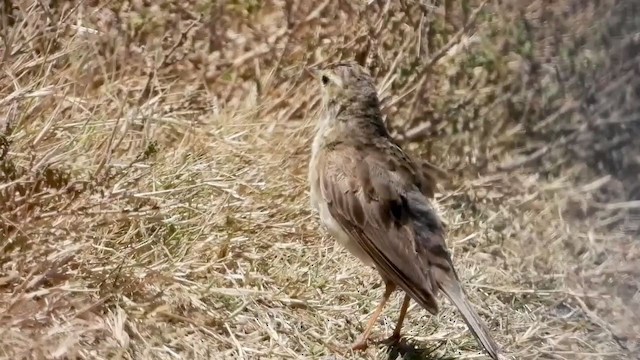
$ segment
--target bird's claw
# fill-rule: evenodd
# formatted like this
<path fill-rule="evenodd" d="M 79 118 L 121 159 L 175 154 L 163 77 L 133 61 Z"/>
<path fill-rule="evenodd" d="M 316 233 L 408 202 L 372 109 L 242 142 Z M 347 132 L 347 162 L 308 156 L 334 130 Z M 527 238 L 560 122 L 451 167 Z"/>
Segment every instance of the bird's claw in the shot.
<path fill-rule="evenodd" d="M 363 351 L 367 349 L 368 345 L 368 339 L 360 339 L 351 345 L 351 349 L 354 351 Z"/>
<path fill-rule="evenodd" d="M 399 342 L 401 338 L 400 334 L 395 334 L 396 333 L 393 334 L 387 338 L 379 341 L 379 345 L 380 344 L 387 346 L 390 346 L 395 345 Z"/>

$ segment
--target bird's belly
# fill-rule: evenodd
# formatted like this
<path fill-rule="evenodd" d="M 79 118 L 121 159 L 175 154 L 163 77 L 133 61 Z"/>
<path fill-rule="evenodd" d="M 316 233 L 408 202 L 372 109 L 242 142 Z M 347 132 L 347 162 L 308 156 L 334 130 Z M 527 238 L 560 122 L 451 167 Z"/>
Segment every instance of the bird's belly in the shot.
<path fill-rule="evenodd" d="M 346 233 L 341 226 L 331 215 L 327 204 L 322 197 L 320 189 L 318 174 L 315 170 L 317 168 L 316 157 L 312 155 L 309 171 L 309 181 L 311 185 L 310 192 L 310 199 L 311 207 L 319 213 L 321 222 L 330 234 L 345 248 L 352 254 L 365 264 L 369 266 L 374 266 L 373 260 L 370 257 L 361 247 L 361 246 Z"/>
<path fill-rule="evenodd" d="M 352 254 L 365 264 L 371 266 L 375 265 L 369 255 L 365 252 L 359 244 L 349 236 L 349 234 L 344 231 L 341 226 L 331 215 L 326 203 L 319 203 L 319 210 L 321 221 L 327 229 L 327 230 L 338 242 Z"/>

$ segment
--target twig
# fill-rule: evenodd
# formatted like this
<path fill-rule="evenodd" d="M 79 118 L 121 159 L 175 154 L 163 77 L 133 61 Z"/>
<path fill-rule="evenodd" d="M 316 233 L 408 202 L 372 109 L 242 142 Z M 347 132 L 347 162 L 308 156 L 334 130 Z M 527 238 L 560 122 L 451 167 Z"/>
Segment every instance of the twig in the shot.
<path fill-rule="evenodd" d="M 576 301 L 590 321 L 604 330 L 607 331 L 621 348 L 628 351 L 629 349 L 618 339 L 622 338 L 616 334 L 613 330 L 611 325 L 599 317 L 596 313 L 589 309 L 585 302 L 577 295 L 573 295 L 574 300 Z"/>
<path fill-rule="evenodd" d="M 431 69 L 453 46 L 459 42 L 462 37 L 471 27 L 474 24 L 477 17 L 488 1 L 484 0 L 472 14 L 469 19 L 461 29 L 450 39 L 448 43 L 437 51 L 426 63 L 421 70 L 417 78 L 420 78 L 419 82 L 399 96 L 401 98 L 407 95 L 407 94 L 415 91 L 411 104 L 408 119 L 413 119 L 418 100 L 418 96 L 424 92 L 424 87 L 426 84 L 427 74 Z M 420 124 L 420 131 L 413 131 L 409 130 L 405 133 L 411 132 L 411 136 L 405 135 L 403 138 L 407 141 L 414 141 L 421 137 L 424 132 L 429 128 L 429 125 Z"/>
<path fill-rule="evenodd" d="M 534 161 L 540 158 L 548 152 L 550 148 L 549 146 L 545 146 L 526 156 L 524 156 L 509 162 L 501 164 L 497 166 L 498 170 L 505 171 L 510 171 L 522 166 L 526 164 Z"/>

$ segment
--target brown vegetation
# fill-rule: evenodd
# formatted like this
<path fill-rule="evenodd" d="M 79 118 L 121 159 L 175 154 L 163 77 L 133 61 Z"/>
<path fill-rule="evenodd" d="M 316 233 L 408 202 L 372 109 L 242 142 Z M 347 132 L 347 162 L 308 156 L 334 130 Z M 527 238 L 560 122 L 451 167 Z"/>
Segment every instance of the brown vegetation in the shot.
<path fill-rule="evenodd" d="M 576 1 L 459 1 L 423 2 L 269 1 L 124 1 L 37 2 L 4 0 L 0 7 L 0 358 L 174 359 L 359 357 L 339 349 L 354 340 L 382 291 L 376 272 L 353 265 L 357 262 L 320 231 L 308 204 L 306 169 L 319 96 L 304 67 L 353 57 L 368 65 L 377 79 L 390 129 L 415 154 L 447 170 L 452 176 L 441 184 L 436 200 L 449 229 L 449 245 L 468 294 L 507 351 L 519 359 L 621 359 L 638 357 L 640 332 L 639 156 L 640 72 L 640 8 L 633 0 Z M 480 350 L 452 306 L 445 303 L 438 317 L 412 310 L 404 327 L 408 342 L 395 348 L 373 347 L 363 356 L 370 358 L 476 358 Z M 400 298 L 398 294 L 377 330 L 380 337 L 392 331 Z"/>

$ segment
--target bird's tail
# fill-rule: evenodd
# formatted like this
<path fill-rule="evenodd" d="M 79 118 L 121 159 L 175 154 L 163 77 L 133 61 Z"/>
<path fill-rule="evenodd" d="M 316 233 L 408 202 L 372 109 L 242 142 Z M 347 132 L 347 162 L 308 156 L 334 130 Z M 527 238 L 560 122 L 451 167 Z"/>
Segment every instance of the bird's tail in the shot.
<path fill-rule="evenodd" d="M 486 351 L 492 359 L 499 359 L 500 348 L 491 336 L 487 327 L 484 322 L 479 316 L 467 299 L 458 281 L 451 275 L 436 267 L 433 271 L 440 290 L 445 294 L 461 313 L 469 329 L 480 344 Z"/>

